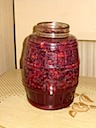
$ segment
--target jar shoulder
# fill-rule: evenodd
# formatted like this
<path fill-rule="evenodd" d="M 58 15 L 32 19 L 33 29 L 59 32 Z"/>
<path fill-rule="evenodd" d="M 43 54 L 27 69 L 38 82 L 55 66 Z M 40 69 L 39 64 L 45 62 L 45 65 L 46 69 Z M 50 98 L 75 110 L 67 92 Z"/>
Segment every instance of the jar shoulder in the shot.
<path fill-rule="evenodd" d="M 30 43 L 34 43 L 38 45 L 42 43 L 49 45 L 53 43 L 57 45 L 64 44 L 66 45 L 68 42 L 68 44 L 72 42 L 77 43 L 77 39 L 74 35 L 70 34 L 69 35 L 67 38 L 50 38 L 40 37 L 35 34 L 32 34 L 28 36 L 27 44 L 29 42 Z"/>

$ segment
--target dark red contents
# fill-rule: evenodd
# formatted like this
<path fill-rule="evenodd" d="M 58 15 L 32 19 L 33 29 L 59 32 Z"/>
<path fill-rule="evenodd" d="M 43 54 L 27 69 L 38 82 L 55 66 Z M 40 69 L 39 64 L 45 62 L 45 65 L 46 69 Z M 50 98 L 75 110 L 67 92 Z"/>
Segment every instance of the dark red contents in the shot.
<path fill-rule="evenodd" d="M 37 107 L 41 108 L 42 109 L 47 109 L 45 110 L 51 109 L 53 110 L 69 106 L 72 102 L 74 97 L 74 94 L 76 86 L 69 88 L 65 90 L 63 90 L 57 93 L 52 94 L 54 95 L 49 95 L 49 93 L 44 92 L 41 90 L 29 88 L 28 87 L 26 88 L 27 94 L 28 99 L 30 103 Z"/>
<path fill-rule="evenodd" d="M 66 39 L 60 38 L 62 39 L 56 39 L 39 37 L 35 35 L 31 35 L 28 40 L 26 50 L 24 57 L 23 70 L 24 76 L 23 81 L 26 88 L 27 95 L 30 102 L 32 104 L 37 107 L 44 109 L 57 109 L 61 108 L 66 107 L 72 102 L 74 98 L 74 94 L 76 87 L 78 83 L 79 67 L 79 62 L 77 45 L 77 41 L 75 37 L 71 35 L 67 38 Z"/>

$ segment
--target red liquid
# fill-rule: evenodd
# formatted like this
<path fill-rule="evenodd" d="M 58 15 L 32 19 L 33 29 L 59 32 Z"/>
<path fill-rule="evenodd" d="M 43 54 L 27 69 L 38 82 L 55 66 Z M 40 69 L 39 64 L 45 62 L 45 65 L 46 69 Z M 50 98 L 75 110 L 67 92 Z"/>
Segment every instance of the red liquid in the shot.
<path fill-rule="evenodd" d="M 74 94 L 76 87 L 76 86 L 69 88 L 64 90 L 52 95 L 48 94 L 48 91 L 47 93 L 42 91 L 42 90 L 27 88 L 26 87 L 27 95 L 28 99 L 31 104 L 36 107 L 47 110 L 54 110 L 69 106 L 72 102 L 74 98 Z"/>
<path fill-rule="evenodd" d="M 74 93 L 78 82 L 79 68 L 79 63 L 77 46 L 77 42 L 74 36 L 71 36 L 65 39 L 51 39 L 39 37 L 35 35 L 31 35 L 33 36 L 29 36 L 29 39 L 27 43 L 26 51 L 24 57 L 24 63 L 23 67 L 24 77 L 23 81 L 26 89 L 28 99 L 31 104 L 39 108 L 52 110 L 61 108 L 66 107 L 71 104 L 74 98 Z"/>

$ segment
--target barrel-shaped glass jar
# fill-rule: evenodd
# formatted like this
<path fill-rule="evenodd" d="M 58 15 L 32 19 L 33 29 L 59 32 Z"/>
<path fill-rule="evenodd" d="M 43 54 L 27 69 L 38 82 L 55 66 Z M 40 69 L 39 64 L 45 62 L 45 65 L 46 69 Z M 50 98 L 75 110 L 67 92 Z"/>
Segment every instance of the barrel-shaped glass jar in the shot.
<path fill-rule="evenodd" d="M 65 23 L 57 22 L 41 22 L 41 23 L 36 24 L 34 33 L 29 36 L 26 42 L 26 44 L 23 61 L 23 82 L 26 89 L 27 96 L 30 103 L 35 106 L 42 109 L 51 110 L 59 109 L 65 107 L 69 106 L 72 102 L 74 98 L 74 94 L 78 83 L 79 71 L 79 62 L 78 49 L 77 40 L 74 35 L 69 34 L 69 25 Z"/>

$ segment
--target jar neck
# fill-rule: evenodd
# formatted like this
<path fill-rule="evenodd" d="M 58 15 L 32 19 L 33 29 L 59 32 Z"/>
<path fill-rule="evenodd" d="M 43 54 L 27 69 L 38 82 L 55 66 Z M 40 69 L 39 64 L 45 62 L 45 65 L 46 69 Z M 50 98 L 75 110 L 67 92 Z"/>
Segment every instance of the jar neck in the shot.
<path fill-rule="evenodd" d="M 69 36 L 69 25 L 65 23 L 57 22 L 40 22 L 42 23 L 38 23 L 35 27 L 35 31 L 37 35 L 38 36 L 50 38 L 65 38 Z"/>

